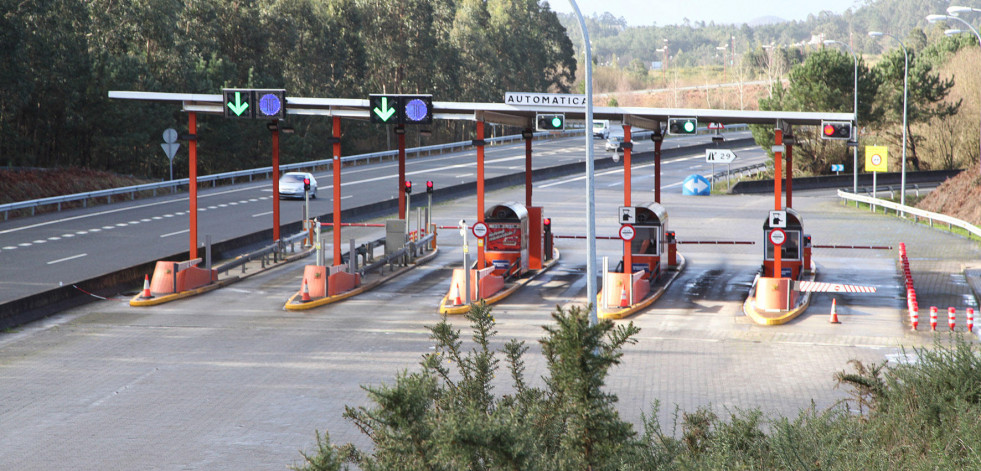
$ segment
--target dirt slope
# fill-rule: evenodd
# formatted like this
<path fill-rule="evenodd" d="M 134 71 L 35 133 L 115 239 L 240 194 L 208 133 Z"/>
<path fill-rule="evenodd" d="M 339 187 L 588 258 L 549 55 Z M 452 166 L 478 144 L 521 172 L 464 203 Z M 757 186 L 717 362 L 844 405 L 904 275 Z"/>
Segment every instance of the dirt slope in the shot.
<path fill-rule="evenodd" d="M 927 195 L 916 207 L 925 210 L 949 215 L 981 227 L 981 176 L 977 167 L 971 167 L 945 182 Z"/>

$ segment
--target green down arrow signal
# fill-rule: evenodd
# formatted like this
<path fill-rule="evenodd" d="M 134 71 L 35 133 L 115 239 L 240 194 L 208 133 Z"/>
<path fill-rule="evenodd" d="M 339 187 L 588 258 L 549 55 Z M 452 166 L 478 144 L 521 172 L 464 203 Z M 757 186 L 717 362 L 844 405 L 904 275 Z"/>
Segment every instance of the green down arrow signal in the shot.
<path fill-rule="evenodd" d="M 377 107 L 373 108 L 374 113 L 383 121 L 388 121 L 396 111 L 396 109 L 388 107 L 387 97 L 381 97 L 381 110 Z"/>
<path fill-rule="evenodd" d="M 237 116 L 241 116 L 243 112 L 247 109 L 249 105 L 248 102 L 241 102 L 241 92 L 235 92 L 235 102 L 233 105 L 230 101 L 227 105 Z"/>

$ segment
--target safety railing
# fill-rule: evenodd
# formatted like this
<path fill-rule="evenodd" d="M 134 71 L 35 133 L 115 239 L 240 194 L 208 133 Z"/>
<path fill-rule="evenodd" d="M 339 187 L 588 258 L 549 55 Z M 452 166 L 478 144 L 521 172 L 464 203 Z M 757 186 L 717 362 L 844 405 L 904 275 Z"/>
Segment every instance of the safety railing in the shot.
<path fill-rule="evenodd" d="M 63 203 L 79 203 L 86 208 L 90 200 L 97 202 L 104 198 L 107 204 L 112 203 L 114 198 L 126 196 L 134 201 L 139 193 L 150 192 L 156 197 L 158 190 L 168 189 L 172 192 L 188 187 L 190 182 L 188 178 L 174 180 L 45 198 L 17 202 L 0 205 L 4 220 L 7 220 L 11 211 L 29 209 L 32 216 L 42 207 L 54 206 L 57 211 L 61 211 Z M 210 182 L 214 188 L 221 181 L 229 181 L 233 183 L 237 180 L 246 178 L 251 181 L 258 176 L 269 178 L 272 173 L 272 166 L 201 176 L 197 178 L 199 186 Z M 474 146 L 471 140 L 406 149 L 406 156 L 419 156 L 465 149 Z M 346 164 L 358 162 L 370 163 L 374 159 L 381 161 L 387 158 L 395 158 L 398 154 L 398 150 L 392 150 L 341 157 L 341 163 Z M 330 168 L 333 164 L 333 159 L 328 159 L 280 165 L 280 171 L 286 172 L 323 167 Z M 565 137 L 583 134 L 583 129 L 573 129 L 560 132 L 535 132 L 535 138 L 542 138 L 558 136 Z M 521 135 L 509 135 L 485 139 L 490 144 L 502 144 L 524 139 Z"/>
<path fill-rule="evenodd" d="M 981 239 L 981 228 L 962 220 L 950 216 L 903 205 L 890 201 L 856 194 L 838 189 L 837 195 L 842 199 L 869 204 L 871 210 L 880 207 L 893 210 L 898 214 L 903 214 L 912 216 L 917 223 L 920 217 L 927 220 L 932 228 L 935 222 L 946 223 L 949 231 L 954 227 L 958 227 L 975 236 Z"/>

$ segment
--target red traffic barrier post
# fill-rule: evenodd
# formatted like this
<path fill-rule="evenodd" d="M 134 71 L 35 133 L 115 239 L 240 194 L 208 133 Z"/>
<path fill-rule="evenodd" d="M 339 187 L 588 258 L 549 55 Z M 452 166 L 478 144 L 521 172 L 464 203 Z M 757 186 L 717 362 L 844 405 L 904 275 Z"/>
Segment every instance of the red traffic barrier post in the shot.
<path fill-rule="evenodd" d="M 974 308 L 967 308 L 966 312 L 966 316 L 967 330 L 973 333 L 974 321 Z"/>
<path fill-rule="evenodd" d="M 930 321 L 931 331 L 936 331 L 937 324 L 938 320 L 938 308 L 935 306 L 930 306 Z"/>
<path fill-rule="evenodd" d="M 956 317 L 956 311 L 954 307 L 949 307 L 948 310 L 948 324 L 951 331 L 955 331 Z"/>

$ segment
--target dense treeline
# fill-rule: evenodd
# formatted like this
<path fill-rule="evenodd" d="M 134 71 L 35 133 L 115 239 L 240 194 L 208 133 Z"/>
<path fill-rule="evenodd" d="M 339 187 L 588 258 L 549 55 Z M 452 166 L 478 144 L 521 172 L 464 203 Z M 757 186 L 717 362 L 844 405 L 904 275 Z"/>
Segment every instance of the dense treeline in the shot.
<path fill-rule="evenodd" d="M 288 96 L 366 98 L 370 92 L 431 93 L 440 101 L 500 101 L 506 90 L 566 92 L 570 89 L 576 68 L 572 45 L 553 11 L 531 0 L 0 0 L 0 165 L 23 167 L 85 167 L 161 178 L 167 174 L 168 162 L 159 146 L 165 128 L 187 129 L 187 117 L 176 106 L 107 99 L 108 90 L 124 90 L 216 94 L 224 87 L 286 88 Z M 269 165 L 270 141 L 263 122 L 226 121 L 218 116 L 201 116 L 198 121 L 200 168 L 202 173 Z M 283 162 L 323 158 L 330 127 L 328 118 L 289 118 L 297 133 L 281 142 Z M 385 130 L 363 123 L 344 121 L 344 153 L 387 147 Z M 412 144 L 464 137 L 465 123 L 435 125 L 432 139 L 409 132 Z M 186 176 L 186 145 L 175 160 L 175 177 Z"/>

